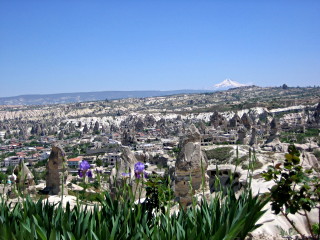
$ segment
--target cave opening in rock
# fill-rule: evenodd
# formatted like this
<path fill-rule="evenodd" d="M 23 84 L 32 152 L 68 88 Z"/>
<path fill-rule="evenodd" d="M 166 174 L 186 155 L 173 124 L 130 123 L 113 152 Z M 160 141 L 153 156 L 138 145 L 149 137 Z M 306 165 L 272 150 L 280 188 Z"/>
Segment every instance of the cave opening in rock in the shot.
<path fill-rule="evenodd" d="M 210 193 L 216 192 L 221 190 L 225 192 L 229 187 L 233 187 L 232 188 L 235 192 L 240 190 L 242 186 L 243 185 L 239 182 L 240 176 L 241 176 L 239 172 L 234 172 L 230 169 L 220 169 L 216 170 L 208 170 L 209 182 Z M 215 182 L 218 180 L 219 178 L 219 182 Z"/>

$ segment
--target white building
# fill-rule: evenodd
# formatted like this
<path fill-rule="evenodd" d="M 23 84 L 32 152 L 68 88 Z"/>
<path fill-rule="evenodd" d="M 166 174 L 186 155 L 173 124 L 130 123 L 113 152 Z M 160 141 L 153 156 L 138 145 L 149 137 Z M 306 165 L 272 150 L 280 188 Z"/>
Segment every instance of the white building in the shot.
<path fill-rule="evenodd" d="M 3 131 L 1 132 L 0 133 L 0 140 L 4 140 L 5 132 Z"/>
<path fill-rule="evenodd" d="M 11 166 L 15 166 L 19 164 L 21 159 L 22 161 L 23 159 L 23 158 L 16 156 L 11 156 L 13 157 L 8 157 L 4 159 L 4 166 L 6 167 Z"/>
<path fill-rule="evenodd" d="M 50 155 L 50 151 L 46 151 L 48 152 L 44 152 L 40 155 L 39 160 L 42 161 L 48 159 Z"/>
<path fill-rule="evenodd" d="M 82 157 L 81 156 L 77 156 L 79 157 L 69 159 L 67 160 L 68 166 L 68 167 L 73 168 L 79 168 L 79 166 L 82 160 Z"/>
<path fill-rule="evenodd" d="M 102 160 L 103 161 L 105 165 L 111 166 L 115 166 L 117 161 L 118 162 L 121 161 L 121 153 L 109 153 L 105 154 Z"/>
<path fill-rule="evenodd" d="M 148 143 L 146 144 L 140 144 L 136 146 L 136 150 L 139 151 L 139 150 L 148 151 L 157 151 L 161 150 L 161 145 Z"/>

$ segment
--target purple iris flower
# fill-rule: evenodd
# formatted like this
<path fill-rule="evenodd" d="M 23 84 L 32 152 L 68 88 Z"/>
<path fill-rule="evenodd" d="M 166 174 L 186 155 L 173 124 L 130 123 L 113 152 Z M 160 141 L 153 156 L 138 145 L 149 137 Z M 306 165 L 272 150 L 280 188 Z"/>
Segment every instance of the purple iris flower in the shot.
<path fill-rule="evenodd" d="M 90 168 L 90 164 L 86 161 L 85 160 L 81 162 L 80 165 L 80 170 L 85 171 L 86 171 Z"/>
<path fill-rule="evenodd" d="M 80 169 L 78 171 L 79 177 L 83 178 L 85 176 L 89 176 L 87 177 L 92 178 L 92 173 L 90 169 L 89 171 L 90 165 L 86 160 L 85 162 L 85 160 L 81 162 L 79 167 Z"/>
<path fill-rule="evenodd" d="M 144 178 L 146 178 L 146 180 L 149 176 L 149 174 L 148 173 L 144 171 Z"/>
<path fill-rule="evenodd" d="M 86 172 L 86 175 L 90 178 L 94 177 L 92 175 L 92 174 L 91 170 L 90 170 Z"/>
<path fill-rule="evenodd" d="M 145 167 L 143 163 L 142 162 L 138 162 L 134 165 L 134 169 L 136 173 L 142 173 L 143 172 Z"/>
<path fill-rule="evenodd" d="M 144 165 L 142 162 L 137 162 L 134 166 L 135 176 L 137 179 L 141 179 L 140 178 L 142 175 L 144 171 L 145 166 Z"/>

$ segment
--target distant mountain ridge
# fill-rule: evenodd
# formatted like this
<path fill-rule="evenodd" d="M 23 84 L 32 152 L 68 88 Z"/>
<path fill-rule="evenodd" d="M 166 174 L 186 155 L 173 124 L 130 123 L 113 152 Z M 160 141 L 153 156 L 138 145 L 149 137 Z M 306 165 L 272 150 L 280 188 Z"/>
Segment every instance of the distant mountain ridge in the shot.
<path fill-rule="evenodd" d="M 70 103 L 81 102 L 92 101 L 107 100 L 105 99 L 111 100 L 125 98 L 136 98 L 155 97 L 171 95 L 182 94 L 188 94 L 199 93 L 212 92 L 208 90 L 183 90 L 161 91 L 145 91 L 111 91 L 91 92 L 69 93 L 45 94 L 40 94 L 24 95 L 9 97 L 0 97 L 0 105 L 38 105 L 55 104 Z"/>
<path fill-rule="evenodd" d="M 230 79 L 225 79 L 225 80 L 218 84 L 216 84 L 215 83 L 214 88 L 218 89 L 217 88 L 221 89 L 230 88 L 242 87 L 247 86 L 246 84 L 242 84 L 238 82 L 234 81 L 233 81 Z"/>

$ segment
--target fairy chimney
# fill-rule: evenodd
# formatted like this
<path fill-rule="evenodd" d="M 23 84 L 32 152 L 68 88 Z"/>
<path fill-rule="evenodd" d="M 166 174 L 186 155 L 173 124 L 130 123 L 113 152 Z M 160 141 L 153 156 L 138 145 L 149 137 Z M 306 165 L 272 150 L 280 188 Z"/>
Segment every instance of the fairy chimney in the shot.
<path fill-rule="evenodd" d="M 202 189 L 202 181 L 204 177 L 206 180 L 207 160 L 205 155 L 201 149 L 201 143 L 200 134 L 197 128 L 192 124 L 191 127 L 187 130 L 186 134 L 180 141 L 181 152 L 178 157 L 176 162 L 175 177 L 175 192 L 176 200 L 180 202 L 182 206 L 186 207 L 192 203 L 192 196 L 198 191 Z"/>
<path fill-rule="evenodd" d="M 46 167 L 47 172 L 46 177 L 46 188 L 42 191 L 46 192 L 51 195 L 57 195 L 61 194 L 63 184 L 67 183 L 66 182 L 67 177 L 68 173 L 67 168 L 67 164 L 65 156 L 66 156 L 64 151 L 61 146 L 57 144 L 52 144 L 52 148 Z M 67 194 L 67 187 L 64 187 L 64 194 Z"/>

